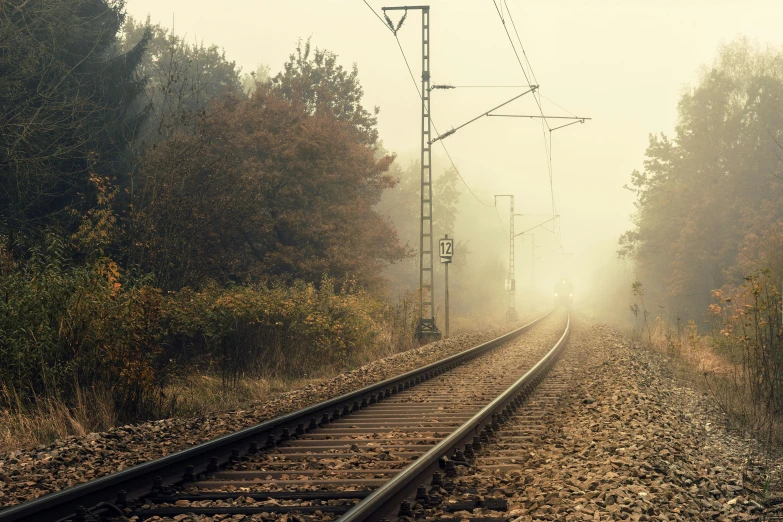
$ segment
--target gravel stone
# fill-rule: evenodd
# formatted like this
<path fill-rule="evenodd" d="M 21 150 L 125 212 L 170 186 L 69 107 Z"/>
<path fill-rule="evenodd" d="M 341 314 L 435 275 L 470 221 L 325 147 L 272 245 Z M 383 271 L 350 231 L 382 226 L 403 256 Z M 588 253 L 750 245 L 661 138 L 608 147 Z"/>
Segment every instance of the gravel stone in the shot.
<path fill-rule="evenodd" d="M 556 401 L 541 414 L 546 418 L 544 429 L 523 446 L 506 444 L 519 454 L 517 469 L 503 469 L 481 468 L 461 469 L 454 495 L 468 488 L 509 499 L 509 511 L 489 514 L 519 522 L 535 520 L 593 521 L 612 520 L 650 521 L 731 520 L 766 520 L 773 512 L 764 506 L 756 484 L 764 474 L 781 466 L 779 460 L 760 465 L 754 444 L 724 429 L 725 419 L 708 398 L 672 377 L 664 357 L 642 349 L 607 326 L 589 325 L 576 319 L 567 355 L 552 369 L 554 375 L 563 364 L 569 365 L 569 383 Z M 501 429 L 533 433 L 519 415 Z M 504 448 L 502 436 L 478 455 L 490 459 Z M 437 519 L 442 513 L 431 513 L 428 519 Z"/>

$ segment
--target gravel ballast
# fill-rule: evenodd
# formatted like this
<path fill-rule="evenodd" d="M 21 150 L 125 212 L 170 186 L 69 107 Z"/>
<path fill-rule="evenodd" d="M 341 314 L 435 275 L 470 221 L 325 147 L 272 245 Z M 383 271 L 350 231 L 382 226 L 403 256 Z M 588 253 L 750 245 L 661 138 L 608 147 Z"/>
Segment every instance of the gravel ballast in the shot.
<path fill-rule="evenodd" d="M 767 470 L 749 461 L 754 446 L 723 429 L 723 418 L 706 397 L 672 377 L 662 356 L 644 350 L 606 326 L 588 326 L 577 321 L 564 362 L 574 375 L 558 401 L 549 408 L 542 433 L 518 450 L 518 469 L 463 470 L 457 482 L 463 498 L 477 496 L 507 498 L 508 510 L 502 513 L 483 510 L 462 514 L 463 518 L 476 515 L 506 517 L 515 522 L 538 520 L 593 521 L 613 520 L 654 521 L 729 520 L 767 520 L 772 510 L 765 512 L 757 481 Z M 505 443 L 500 437 L 481 454 L 489 456 Z M 521 417 L 511 421 L 505 429 L 525 425 Z M 441 514 L 431 513 L 429 519 L 437 519 Z M 472 487 L 474 495 L 463 494 Z"/>

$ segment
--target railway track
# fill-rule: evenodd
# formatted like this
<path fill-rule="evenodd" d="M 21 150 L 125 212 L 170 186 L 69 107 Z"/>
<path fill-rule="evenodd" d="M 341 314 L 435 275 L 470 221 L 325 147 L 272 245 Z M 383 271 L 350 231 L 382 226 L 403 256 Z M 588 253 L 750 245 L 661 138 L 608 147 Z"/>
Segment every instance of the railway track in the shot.
<path fill-rule="evenodd" d="M 472 519 L 486 522 L 514 520 L 520 517 L 533 517 L 550 516 L 549 520 L 561 520 L 552 513 L 535 512 L 537 508 L 554 502 L 561 494 L 555 489 L 544 495 L 530 492 L 527 487 L 534 480 L 534 469 L 547 462 L 546 453 L 540 454 L 542 444 L 550 444 L 549 436 L 552 430 L 560 427 L 556 420 L 559 413 L 558 404 L 571 387 L 575 372 L 580 368 L 584 354 L 569 350 L 550 371 L 546 379 L 531 394 L 521 409 L 508 419 L 481 450 L 476 452 L 469 465 L 459 467 L 449 491 L 439 488 L 438 493 L 443 497 L 438 505 L 423 503 L 418 506 L 417 519 L 442 520 L 449 518 L 449 511 L 457 520 Z M 577 509 L 574 516 L 583 515 L 581 519 L 594 519 L 595 511 Z M 587 491 L 578 490 L 577 497 L 592 494 Z M 479 509 L 475 509 L 475 501 L 479 498 L 483 499 Z M 589 489 L 593 484 L 584 487 Z M 560 464 L 552 463 L 553 467 Z"/>
<path fill-rule="evenodd" d="M 566 344 L 570 322 L 566 313 L 554 311 L 506 335 L 443 360 L 365 388 L 156 460 L 0 512 L 0 522 L 23 520 L 59 521 L 136 520 L 210 520 L 214 517 L 253 520 L 388 520 L 437 510 L 445 520 L 449 512 L 470 512 L 477 509 L 503 512 L 503 499 L 444 500 L 455 490 L 455 479 L 463 468 L 481 468 L 474 457 L 493 440 L 502 427 L 539 384 Z M 536 336 L 521 335 L 536 327 Z"/>

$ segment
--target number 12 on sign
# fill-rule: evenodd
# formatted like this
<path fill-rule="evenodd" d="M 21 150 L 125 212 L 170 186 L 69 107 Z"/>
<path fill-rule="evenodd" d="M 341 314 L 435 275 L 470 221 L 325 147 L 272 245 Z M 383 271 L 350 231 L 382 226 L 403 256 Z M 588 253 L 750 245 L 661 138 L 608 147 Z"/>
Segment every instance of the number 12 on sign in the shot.
<path fill-rule="evenodd" d="M 450 263 L 452 260 L 454 250 L 453 247 L 453 239 L 444 238 L 439 240 L 439 250 L 441 262 L 446 263 Z"/>

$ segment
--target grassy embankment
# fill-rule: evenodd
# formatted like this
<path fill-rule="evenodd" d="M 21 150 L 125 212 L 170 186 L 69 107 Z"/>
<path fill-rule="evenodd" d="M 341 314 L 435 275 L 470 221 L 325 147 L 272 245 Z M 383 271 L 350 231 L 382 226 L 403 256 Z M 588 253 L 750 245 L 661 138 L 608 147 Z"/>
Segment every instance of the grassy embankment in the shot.
<path fill-rule="evenodd" d="M 677 374 L 712 397 L 725 415 L 728 426 L 757 441 L 762 451 L 772 450 L 783 442 L 783 337 L 781 321 L 780 295 L 767 273 L 761 272 L 747 278 L 742 287 L 728 291 L 714 291 L 715 303 L 710 306 L 706 314 L 705 328 L 700 331 L 695 321 L 672 324 L 661 319 L 637 321 L 636 337 L 642 345 L 667 356 Z M 637 302 L 638 318 L 648 316 L 642 300 L 641 305 Z"/>
<path fill-rule="evenodd" d="M 319 284 L 265 285 L 225 287 L 209 286 L 199 291 L 163 292 L 142 281 L 127 281 L 109 260 L 87 267 L 65 268 L 55 263 L 31 263 L 23 267 L 12 265 L 8 255 L 0 269 L 0 419 L 0 447 L 7 449 L 35 446 L 70 435 L 80 435 L 126 423 L 168 417 L 196 415 L 239 408 L 413 347 L 416 306 L 411 297 L 390 305 L 356 288 L 336 288 L 328 279 Z M 452 333 L 489 326 L 481 322 L 455 318 Z"/>
<path fill-rule="evenodd" d="M 117 424 L 171 416 L 191 415 L 236 408 L 414 346 L 411 333 L 414 306 L 390 306 L 360 290 L 349 288 L 338 289 L 327 279 L 317 286 L 310 284 L 219 287 L 165 293 L 144 282 L 123 280 L 112 262 L 100 262 L 91 267 L 64 268 L 52 262 L 13 267 L 7 255 L 0 275 L 0 447 L 9 448 L 41 444 L 64 436 L 102 430 Z"/>

